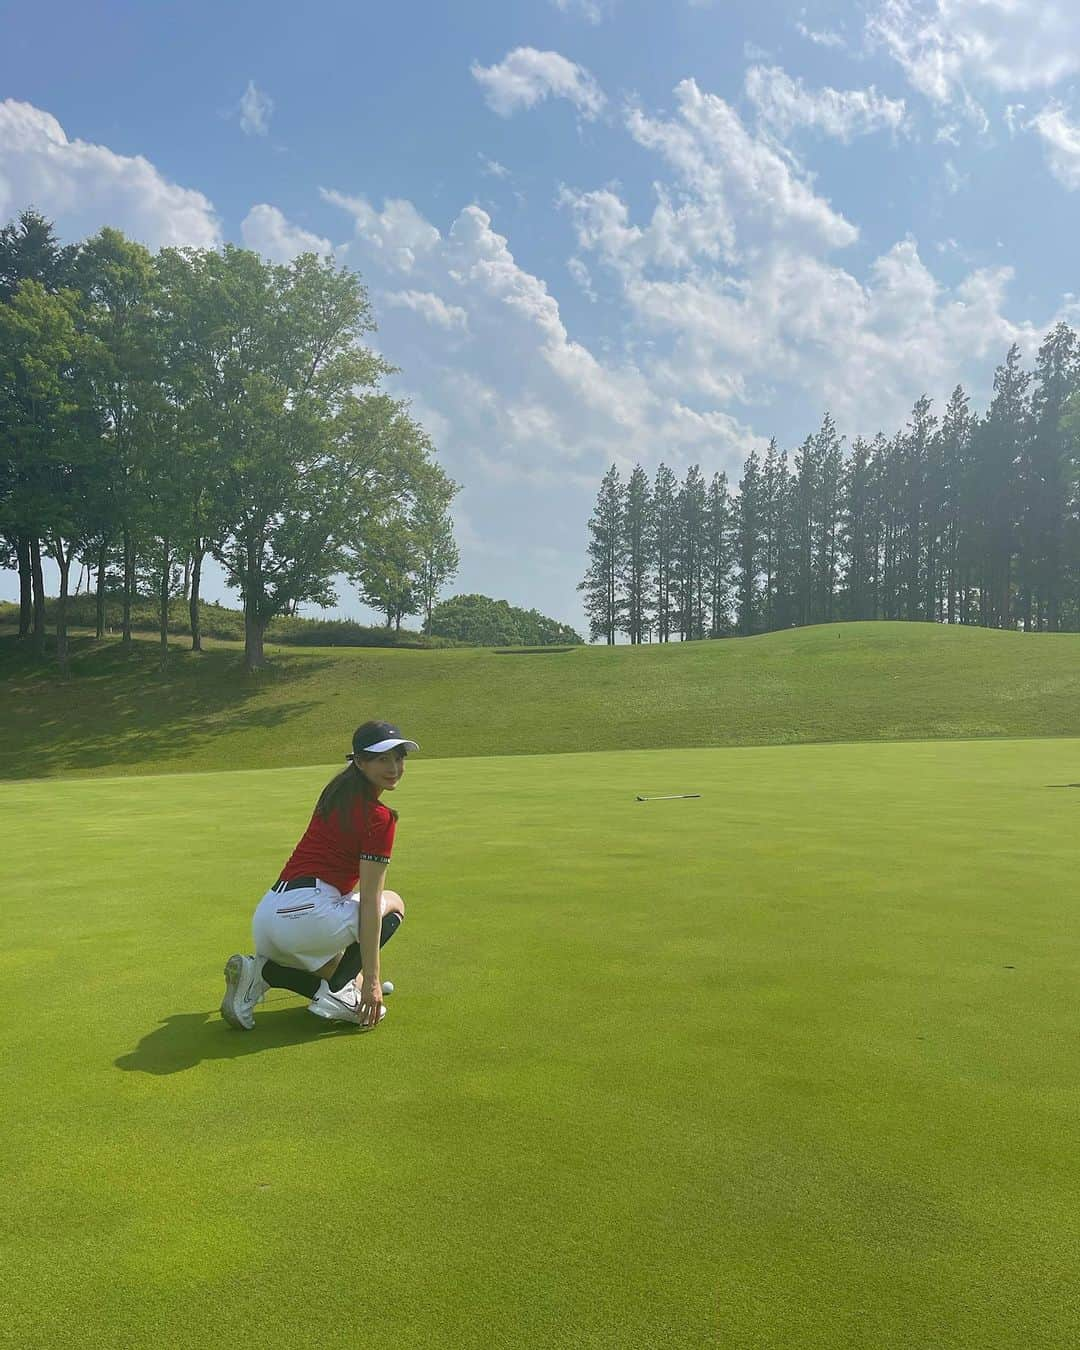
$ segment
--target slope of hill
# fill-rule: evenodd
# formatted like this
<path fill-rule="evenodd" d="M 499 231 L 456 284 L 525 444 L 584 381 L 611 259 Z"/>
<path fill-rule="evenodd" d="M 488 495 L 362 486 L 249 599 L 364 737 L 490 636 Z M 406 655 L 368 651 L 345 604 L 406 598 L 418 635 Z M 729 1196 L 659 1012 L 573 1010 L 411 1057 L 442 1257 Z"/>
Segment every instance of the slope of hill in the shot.
<path fill-rule="evenodd" d="M 396 720 L 435 757 L 832 741 L 1080 735 L 1080 635 L 1016 633 L 928 624 L 853 623 L 792 630 L 741 640 L 634 647 L 521 650 L 463 649 L 439 651 L 267 648 L 274 666 L 254 679 L 243 675 L 235 644 L 215 644 L 201 656 L 175 649 L 167 674 L 158 673 L 156 644 L 138 641 L 126 656 L 115 641 L 74 640 L 74 677 L 66 683 L 34 669 L 9 629 L 0 639 L 0 777 L 21 778 L 61 774 L 148 773 L 342 763 L 353 726 L 373 715 Z"/>

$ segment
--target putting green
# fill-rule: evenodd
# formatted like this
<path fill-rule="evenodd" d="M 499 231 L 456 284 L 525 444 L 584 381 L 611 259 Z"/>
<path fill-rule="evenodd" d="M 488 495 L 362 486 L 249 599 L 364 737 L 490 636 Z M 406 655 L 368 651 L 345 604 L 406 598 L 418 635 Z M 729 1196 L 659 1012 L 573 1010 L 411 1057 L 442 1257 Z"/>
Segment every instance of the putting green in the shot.
<path fill-rule="evenodd" d="M 1077 1130 L 1080 1066 L 1076 836 L 1080 782 L 1080 740 L 764 747 L 414 762 L 394 801 L 402 814 L 391 884 L 405 896 L 409 916 L 382 959 L 397 986 L 384 1027 L 370 1034 L 320 1025 L 294 996 L 273 992 L 247 1035 L 217 1017 L 224 957 L 248 946 L 249 911 L 286 856 L 331 768 L 0 784 L 8 880 L 0 1003 L 4 1074 L 5 1338 L 24 1346 L 219 1346 L 632 1347 L 1062 1347 L 1080 1342 Z M 637 803 L 635 793 L 692 792 L 701 800 Z"/>

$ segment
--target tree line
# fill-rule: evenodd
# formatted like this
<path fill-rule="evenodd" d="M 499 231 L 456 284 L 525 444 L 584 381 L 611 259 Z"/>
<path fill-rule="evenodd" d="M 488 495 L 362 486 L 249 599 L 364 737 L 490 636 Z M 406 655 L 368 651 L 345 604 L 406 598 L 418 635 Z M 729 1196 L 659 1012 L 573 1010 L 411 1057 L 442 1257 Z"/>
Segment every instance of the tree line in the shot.
<path fill-rule="evenodd" d="M 21 634 L 43 658 L 46 644 L 43 557 L 54 558 L 60 574 L 56 648 L 60 668 L 68 670 L 66 607 L 73 564 L 82 563 L 96 578 L 98 637 L 104 634 L 106 593 L 115 587 L 122 599 L 122 642 L 130 645 L 132 599 L 147 590 L 158 598 L 163 662 L 167 653 L 168 601 L 183 589 L 189 600 L 193 649 L 200 650 L 200 571 L 207 556 L 215 558 L 243 599 L 246 668 L 262 666 L 267 623 L 305 603 L 336 604 L 333 577 L 344 573 L 389 625 L 431 608 L 459 564 L 448 507 L 459 488 L 438 466 L 428 434 L 379 383 L 395 370 L 362 342 L 376 327 L 366 290 L 354 272 L 308 253 L 280 266 L 228 244 L 223 250 L 164 248 L 155 254 L 111 227 L 76 245 L 59 246 L 51 223 L 31 208 L 0 230 L 0 566 L 19 570 Z"/>
<path fill-rule="evenodd" d="M 772 439 L 763 455 L 751 450 L 734 494 L 722 471 L 707 482 L 696 464 L 681 483 L 663 462 L 651 480 L 638 464 L 625 482 L 614 464 L 602 480 L 589 530 L 587 569 L 580 584 L 592 639 L 612 643 L 622 634 L 632 643 L 740 636 L 841 620 L 931 621 L 1051 632 L 1080 630 L 1080 339 L 1060 322 L 1042 342 L 1033 373 L 1023 369 L 1016 344 L 996 371 L 991 404 L 980 418 L 962 387 L 956 387 L 940 419 L 926 395 L 916 401 L 907 425 L 895 434 L 855 439 L 847 453 L 830 414 L 790 458 Z"/>

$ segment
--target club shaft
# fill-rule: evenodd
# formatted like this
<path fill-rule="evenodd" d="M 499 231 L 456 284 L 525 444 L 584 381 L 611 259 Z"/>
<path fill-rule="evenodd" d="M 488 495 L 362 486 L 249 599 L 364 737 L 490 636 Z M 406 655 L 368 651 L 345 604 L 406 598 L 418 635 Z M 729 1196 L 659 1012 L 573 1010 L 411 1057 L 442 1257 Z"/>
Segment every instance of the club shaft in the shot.
<path fill-rule="evenodd" d="M 677 794 L 658 796 L 645 797 L 641 796 L 637 797 L 639 801 L 667 800 L 700 798 L 701 794 Z"/>

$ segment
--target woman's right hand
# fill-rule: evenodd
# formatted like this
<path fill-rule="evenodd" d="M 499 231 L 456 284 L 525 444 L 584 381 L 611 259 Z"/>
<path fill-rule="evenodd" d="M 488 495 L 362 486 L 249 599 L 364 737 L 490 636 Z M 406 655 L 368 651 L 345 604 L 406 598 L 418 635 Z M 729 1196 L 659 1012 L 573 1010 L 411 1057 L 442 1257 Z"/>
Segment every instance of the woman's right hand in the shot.
<path fill-rule="evenodd" d="M 385 1013 L 381 983 L 377 978 L 371 980 L 364 978 L 361 983 L 360 1000 L 362 1019 L 362 1025 L 369 1027 L 376 1027 Z"/>

